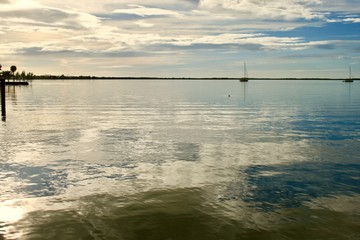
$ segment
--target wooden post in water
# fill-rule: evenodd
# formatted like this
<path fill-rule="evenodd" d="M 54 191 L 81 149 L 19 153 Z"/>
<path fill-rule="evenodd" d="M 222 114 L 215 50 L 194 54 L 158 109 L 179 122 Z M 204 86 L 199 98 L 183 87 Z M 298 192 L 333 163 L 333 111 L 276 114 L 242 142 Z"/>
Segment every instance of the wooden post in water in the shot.
<path fill-rule="evenodd" d="M 1 78 L 0 80 L 1 96 L 1 108 L 2 120 L 5 120 L 6 116 L 6 106 L 5 89 L 5 79 Z"/>

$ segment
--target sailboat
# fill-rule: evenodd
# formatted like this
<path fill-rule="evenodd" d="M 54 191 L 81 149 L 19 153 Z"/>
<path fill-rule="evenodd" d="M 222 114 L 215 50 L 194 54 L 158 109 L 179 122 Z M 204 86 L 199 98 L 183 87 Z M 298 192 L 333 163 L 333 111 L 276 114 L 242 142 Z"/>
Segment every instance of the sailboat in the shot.
<path fill-rule="evenodd" d="M 342 81 L 345 82 L 353 82 L 352 74 L 351 67 L 350 65 L 349 68 L 349 78 Z"/>
<path fill-rule="evenodd" d="M 246 63 L 244 63 L 244 75 L 241 79 L 240 77 L 240 82 L 248 82 L 249 78 L 248 79 L 248 74 L 246 66 Z"/>

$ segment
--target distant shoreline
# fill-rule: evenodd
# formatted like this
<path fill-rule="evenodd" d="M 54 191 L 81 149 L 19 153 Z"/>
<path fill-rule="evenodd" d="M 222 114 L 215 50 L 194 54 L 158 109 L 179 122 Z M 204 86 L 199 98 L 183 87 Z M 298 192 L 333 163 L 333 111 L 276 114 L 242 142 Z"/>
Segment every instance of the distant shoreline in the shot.
<path fill-rule="evenodd" d="M 34 80 L 239 80 L 240 78 L 217 77 L 208 78 L 200 77 L 105 77 L 85 76 L 59 76 L 61 77 L 53 76 L 46 76 L 48 77 L 42 76 L 38 76 L 33 79 Z M 345 80 L 345 78 L 290 78 L 249 78 L 249 81 L 254 80 L 335 80 L 333 81 Z M 360 78 L 353 78 L 352 80 L 356 81 L 360 80 Z"/>

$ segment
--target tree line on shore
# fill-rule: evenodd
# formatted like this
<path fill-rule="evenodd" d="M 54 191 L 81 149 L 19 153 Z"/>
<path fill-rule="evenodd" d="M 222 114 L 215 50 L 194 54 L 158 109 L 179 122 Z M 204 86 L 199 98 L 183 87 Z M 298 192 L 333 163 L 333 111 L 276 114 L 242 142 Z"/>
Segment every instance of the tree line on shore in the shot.
<path fill-rule="evenodd" d="M 10 71 L 1 71 L 0 73 L 0 77 L 4 78 L 6 80 L 11 81 L 9 80 L 18 81 L 30 81 L 36 78 L 36 74 L 35 76 L 32 72 L 27 72 L 23 71 L 21 72 L 17 71 L 17 67 L 14 65 L 13 64 L 10 68 Z"/>
<path fill-rule="evenodd" d="M 48 75 L 50 74 L 42 75 L 36 75 L 31 72 L 20 71 L 22 72 L 17 71 L 17 67 L 13 65 L 10 67 L 10 71 L 0 71 L 0 77 L 5 79 L 8 81 L 12 80 L 13 82 L 20 81 L 31 81 L 35 79 L 52 79 L 56 80 L 57 79 L 61 80 L 68 79 L 185 79 L 194 79 L 192 80 L 198 79 L 200 80 L 205 79 L 209 79 L 220 80 L 218 79 L 227 80 L 233 80 L 239 78 L 218 77 L 212 78 L 195 78 L 183 77 L 178 78 L 170 77 L 166 78 L 162 77 L 108 77 L 101 77 L 86 75 L 88 76 L 79 75 L 81 76 L 60 75 Z M 250 78 L 253 80 L 269 80 L 273 79 L 278 80 L 336 80 L 329 78 Z M 360 80 L 359 78 L 354 78 L 354 80 Z"/>
<path fill-rule="evenodd" d="M 36 78 L 36 74 L 35 76 L 32 72 L 28 72 L 22 71 L 21 73 L 19 72 L 13 73 L 9 71 L 4 71 L 3 74 L 2 74 L 5 79 L 9 81 L 11 80 L 14 81 L 31 81 Z"/>

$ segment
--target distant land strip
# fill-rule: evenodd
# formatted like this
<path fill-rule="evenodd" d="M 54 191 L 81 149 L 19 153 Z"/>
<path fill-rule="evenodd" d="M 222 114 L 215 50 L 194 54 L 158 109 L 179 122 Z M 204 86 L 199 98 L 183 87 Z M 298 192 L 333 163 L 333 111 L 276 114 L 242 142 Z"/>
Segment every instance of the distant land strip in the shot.
<path fill-rule="evenodd" d="M 232 77 L 181 77 L 108 77 L 86 76 L 68 76 L 62 75 L 58 76 L 54 75 L 35 75 L 33 79 L 41 80 L 42 79 L 52 79 L 57 80 L 74 79 L 95 80 L 99 79 L 118 80 L 151 80 L 149 79 L 158 80 L 238 80 L 242 78 L 240 77 L 236 78 Z M 284 78 L 248 78 L 248 80 L 344 80 L 347 78 L 291 78 L 288 77 Z M 354 78 L 351 80 L 360 80 L 360 78 Z"/>

